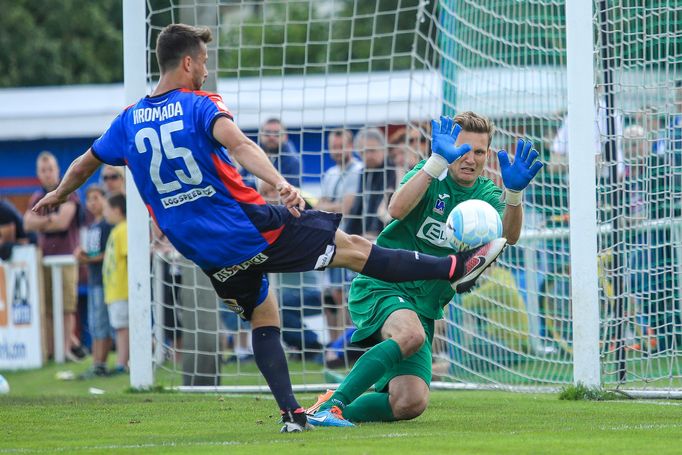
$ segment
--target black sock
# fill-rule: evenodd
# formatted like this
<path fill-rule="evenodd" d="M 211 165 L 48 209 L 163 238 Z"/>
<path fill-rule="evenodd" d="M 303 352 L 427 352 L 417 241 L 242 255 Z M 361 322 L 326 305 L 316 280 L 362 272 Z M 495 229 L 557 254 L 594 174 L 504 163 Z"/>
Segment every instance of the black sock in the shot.
<path fill-rule="evenodd" d="M 384 248 L 373 244 L 368 258 L 361 274 L 388 282 L 396 282 L 437 279 L 448 280 L 454 272 L 452 265 L 453 258 L 449 256 L 439 257 L 413 251 Z"/>
<path fill-rule="evenodd" d="M 272 326 L 266 326 L 253 329 L 252 334 L 252 345 L 255 361 L 259 369 L 270 387 L 271 391 L 281 410 L 291 410 L 292 412 L 300 407 L 294 395 L 291 384 L 287 362 L 280 339 L 280 328 Z"/>

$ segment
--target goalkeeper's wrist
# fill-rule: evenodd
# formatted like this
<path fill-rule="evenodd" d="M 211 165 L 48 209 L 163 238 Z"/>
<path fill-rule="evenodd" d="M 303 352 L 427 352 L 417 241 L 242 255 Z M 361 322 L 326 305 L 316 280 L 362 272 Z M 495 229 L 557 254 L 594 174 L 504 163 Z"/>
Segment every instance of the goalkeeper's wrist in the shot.
<path fill-rule="evenodd" d="M 507 189 L 504 190 L 503 198 L 508 206 L 518 206 L 522 204 L 523 200 L 523 190 L 518 191 Z"/>
<path fill-rule="evenodd" d="M 423 171 L 433 178 L 439 178 L 448 167 L 448 163 L 446 159 L 442 156 L 433 152 L 432 154 L 427 160 L 422 168 Z"/>

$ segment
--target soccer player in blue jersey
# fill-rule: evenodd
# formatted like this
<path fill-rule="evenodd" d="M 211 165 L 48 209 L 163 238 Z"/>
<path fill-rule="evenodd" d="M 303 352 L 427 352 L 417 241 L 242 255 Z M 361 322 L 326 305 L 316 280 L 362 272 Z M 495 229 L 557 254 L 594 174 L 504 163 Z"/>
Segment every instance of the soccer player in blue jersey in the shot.
<path fill-rule="evenodd" d="M 173 23 L 159 34 L 156 49 L 161 78 L 153 93 L 125 109 L 83 155 L 74 160 L 58 187 L 33 206 L 35 211 L 61 204 L 104 163 L 119 166 L 127 165 L 150 214 L 159 227 L 180 253 L 197 264 L 209 276 L 218 295 L 229 308 L 251 322 L 254 357 L 281 410 L 284 432 L 302 431 L 308 427 L 305 411 L 294 398 L 285 356 L 280 341 L 280 318 L 276 300 L 268 285 L 266 273 L 322 270 L 328 267 L 345 267 L 371 277 L 390 282 L 436 279 L 449 281 L 459 293 L 470 289 L 482 271 L 496 259 L 506 244 L 506 239 L 498 239 L 479 249 L 446 257 L 437 257 L 411 251 L 382 248 L 361 237 L 349 235 L 337 229 L 341 214 L 310 210 L 303 212 L 304 202 L 298 189 L 289 184 L 273 166 L 264 152 L 241 132 L 219 95 L 199 91 L 207 76 L 207 43 L 211 41 L 210 29 Z M 469 145 L 454 146 L 459 130 L 455 127 L 447 138 L 439 142 L 430 161 L 431 172 L 444 172 L 449 164 L 469 151 Z M 280 206 L 267 204 L 256 191 L 244 185 L 232 158 L 257 177 L 275 187 L 284 204 Z"/>

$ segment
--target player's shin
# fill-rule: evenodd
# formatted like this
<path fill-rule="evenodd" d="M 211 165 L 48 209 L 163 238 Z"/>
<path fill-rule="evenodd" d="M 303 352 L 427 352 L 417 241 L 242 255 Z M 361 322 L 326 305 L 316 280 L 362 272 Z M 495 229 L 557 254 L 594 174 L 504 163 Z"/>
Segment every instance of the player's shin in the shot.
<path fill-rule="evenodd" d="M 274 397 L 282 411 L 294 411 L 300 408 L 292 389 L 287 362 L 280 339 L 280 328 L 271 326 L 254 328 L 252 332 L 252 344 L 255 362 L 268 384 Z"/>
<path fill-rule="evenodd" d="M 382 421 L 387 422 L 397 420 L 393 413 L 389 399 L 389 393 L 370 392 L 364 394 L 359 397 L 349 405 L 344 408 L 344 417 L 353 422 L 373 422 Z"/>
<path fill-rule="evenodd" d="M 367 390 L 374 384 L 388 371 L 400 362 L 403 358 L 400 347 L 396 341 L 389 338 L 376 345 L 360 357 L 349 374 L 332 396 L 329 401 L 322 406 L 322 409 L 336 405 L 342 408 L 352 402 Z"/>
<path fill-rule="evenodd" d="M 435 279 L 446 280 L 450 279 L 454 272 L 454 257 L 449 256 L 443 257 L 438 257 L 414 251 L 384 248 L 373 244 L 370 253 L 361 274 L 388 282 L 398 282 L 420 280 L 430 280 Z"/>

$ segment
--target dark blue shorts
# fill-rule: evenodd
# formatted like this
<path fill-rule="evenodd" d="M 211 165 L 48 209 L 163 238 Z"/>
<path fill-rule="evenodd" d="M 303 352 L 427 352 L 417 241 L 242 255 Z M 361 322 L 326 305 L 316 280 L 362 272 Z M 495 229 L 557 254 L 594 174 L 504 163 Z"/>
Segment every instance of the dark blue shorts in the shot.
<path fill-rule="evenodd" d="M 203 270 L 209 277 L 218 295 L 230 309 L 246 320 L 250 320 L 254 309 L 267 298 L 268 288 L 267 273 L 300 272 L 314 270 L 324 270 L 333 260 L 335 253 L 335 234 L 341 219 L 341 214 L 312 210 L 302 211 L 300 219 L 289 215 L 278 239 L 261 253 L 240 264 L 219 269 Z"/>

